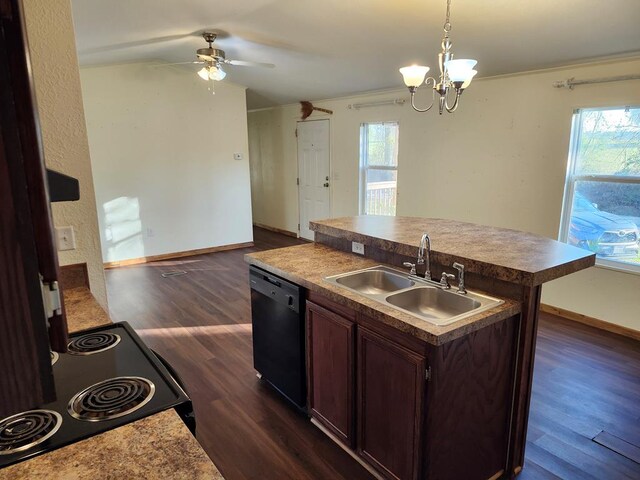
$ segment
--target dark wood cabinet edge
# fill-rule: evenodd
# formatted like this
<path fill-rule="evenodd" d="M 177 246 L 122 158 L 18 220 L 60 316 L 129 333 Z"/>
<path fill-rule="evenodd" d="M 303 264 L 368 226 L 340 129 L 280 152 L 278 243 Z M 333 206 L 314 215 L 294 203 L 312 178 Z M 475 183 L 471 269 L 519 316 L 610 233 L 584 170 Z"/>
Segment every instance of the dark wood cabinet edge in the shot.
<path fill-rule="evenodd" d="M 2 23 L 8 39 L 13 42 L 7 53 L 11 71 L 11 87 L 14 98 L 25 173 L 35 237 L 39 270 L 44 282 L 51 283 L 58 281 L 59 271 L 50 203 L 46 178 L 46 174 L 35 92 L 30 64 L 30 56 L 21 1 L 17 0 L 13 4 L 12 19 Z M 61 312 L 49 319 L 49 338 L 51 349 L 60 352 L 65 352 L 68 341 L 68 332 L 63 298 L 60 294 Z"/>
<path fill-rule="evenodd" d="M 355 319 L 359 325 L 386 338 L 394 342 L 408 350 L 427 357 L 432 348 L 437 348 L 409 334 L 404 333 L 397 329 L 385 324 L 366 315 L 358 313 Z"/>
<path fill-rule="evenodd" d="M 321 423 L 328 429 L 347 446 L 352 449 L 355 447 L 355 403 L 354 399 L 355 379 L 355 359 L 354 355 L 355 341 L 355 328 L 356 324 L 343 316 L 311 301 L 307 299 L 305 311 L 307 338 L 306 342 L 307 346 L 307 403 L 311 416 Z M 312 333 L 311 325 L 312 321 L 310 313 L 314 311 L 348 327 L 349 333 L 349 342 L 351 346 L 349 353 L 349 364 L 352 368 L 351 377 L 351 381 L 348 387 L 349 418 L 348 423 L 350 426 L 350 432 L 343 432 L 331 422 L 314 409 L 313 404 L 313 384 L 312 380 L 313 376 L 312 347 L 311 337 Z"/>
<path fill-rule="evenodd" d="M 358 324 L 389 338 L 408 349 L 426 356 L 433 346 L 411 335 L 385 324 L 366 315 L 339 304 L 316 292 L 307 291 L 307 300 L 328 310 L 351 320 Z"/>
<path fill-rule="evenodd" d="M 416 383 L 418 395 L 416 399 L 416 407 L 419 414 L 415 418 L 414 430 L 420 434 L 415 440 L 413 466 L 413 480 L 420 478 L 422 465 L 420 452 L 423 452 L 424 432 L 425 404 L 427 384 L 425 375 L 428 363 L 427 358 L 414 350 L 392 340 L 380 333 L 360 325 L 357 334 L 356 350 L 357 362 L 356 366 L 357 404 L 361 408 L 357 408 L 357 445 L 356 452 L 381 474 L 393 479 L 402 480 L 381 464 L 372 456 L 362 448 L 364 443 L 364 425 L 362 419 L 362 414 L 365 400 L 363 396 L 364 379 L 361 378 L 365 352 L 361 341 L 367 337 L 374 340 L 380 340 L 378 345 L 396 355 L 398 350 L 404 352 L 408 357 L 412 357 L 416 365 Z"/>
<path fill-rule="evenodd" d="M 516 471 L 523 466 L 526 445 L 526 441 L 533 375 L 538 321 L 542 286 L 524 289 L 523 311 L 521 312 L 517 344 L 515 380 L 508 454 L 505 472 L 506 478 L 513 478 L 517 475 Z"/>
<path fill-rule="evenodd" d="M 307 300 L 330 311 L 355 322 L 356 320 L 356 311 L 352 309 L 339 304 L 320 294 L 311 290 L 307 290 Z"/>
<path fill-rule="evenodd" d="M 355 446 L 353 435 L 351 435 L 351 438 L 344 433 L 329 420 L 316 410 L 312 408 L 310 410 L 311 417 L 324 426 L 327 430 L 331 432 L 336 439 L 349 449 L 353 450 Z"/>

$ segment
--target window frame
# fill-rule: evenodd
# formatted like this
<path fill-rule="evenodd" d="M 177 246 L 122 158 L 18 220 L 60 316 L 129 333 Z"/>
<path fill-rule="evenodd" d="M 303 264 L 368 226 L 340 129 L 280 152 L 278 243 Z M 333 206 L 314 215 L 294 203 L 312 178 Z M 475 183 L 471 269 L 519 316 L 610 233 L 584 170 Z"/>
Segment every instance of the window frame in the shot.
<path fill-rule="evenodd" d="M 367 176 L 368 170 L 391 171 L 396 171 L 396 203 L 399 193 L 397 183 L 398 183 L 399 163 L 399 136 L 400 122 L 396 120 L 384 120 L 380 121 L 369 121 L 360 123 L 359 136 L 359 215 L 369 215 L 366 211 L 366 196 Z M 397 139 L 398 145 L 395 166 L 370 166 L 368 163 L 368 137 L 367 126 L 376 124 L 394 124 L 397 128 Z M 393 216 L 397 216 L 397 202 L 396 205 L 396 211 Z"/>
<path fill-rule="evenodd" d="M 561 242 L 568 244 L 568 236 L 571 220 L 572 208 L 575 195 L 575 186 L 577 182 L 583 181 L 609 183 L 640 184 L 640 176 L 627 176 L 592 174 L 575 174 L 577 164 L 578 148 L 580 144 L 582 130 L 580 122 L 582 111 L 602 111 L 628 109 L 638 109 L 640 106 L 626 105 L 623 106 L 589 107 L 577 108 L 573 110 L 571 125 L 571 130 L 566 174 L 558 239 Z M 637 265 L 596 256 L 596 267 L 614 270 L 633 274 L 640 275 L 640 264 Z"/>

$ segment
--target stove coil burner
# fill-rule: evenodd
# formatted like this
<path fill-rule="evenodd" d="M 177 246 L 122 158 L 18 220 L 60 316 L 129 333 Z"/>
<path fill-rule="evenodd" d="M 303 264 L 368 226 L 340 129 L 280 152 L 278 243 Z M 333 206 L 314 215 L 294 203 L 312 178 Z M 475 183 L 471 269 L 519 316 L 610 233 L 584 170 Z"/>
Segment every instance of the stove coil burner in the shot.
<path fill-rule="evenodd" d="M 87 334 L 73 339 L 68 345 L 68 353 L 75 355 L 88 355 L 104 351 L 114 347 L 119 343 L 121 339 L 119 335 L 106 332 L 98 332 L 96 333 Z"/>
<path fill-rule="evenodd" d="M 57 352 L 51 351 L 50 350 L 51 364 L 52 365 L 53 365 L 57 362 L 59 358 L 59 354 Z"/>
<path fill-rule="evenodd" d="M 126 415 L 140 408 L 150 401 L 155 392 L 155 385 L 150 381 L 140 377 L 116 377 L 93 385 L 83 390 L 74 396 L 69 403 L 68 410 L 72 417 L 81 420 L 95 422 L 113 419 Z"/>
<path fill-rule="evenodd" d="M 0 421 L 0 455 L 7 455 L 23 451 L 31 448 L 43 442 L 55 434 L 62 424 L 62 417 L 58 412 L 47 410 L 31 410 L 8 417 Z"/>

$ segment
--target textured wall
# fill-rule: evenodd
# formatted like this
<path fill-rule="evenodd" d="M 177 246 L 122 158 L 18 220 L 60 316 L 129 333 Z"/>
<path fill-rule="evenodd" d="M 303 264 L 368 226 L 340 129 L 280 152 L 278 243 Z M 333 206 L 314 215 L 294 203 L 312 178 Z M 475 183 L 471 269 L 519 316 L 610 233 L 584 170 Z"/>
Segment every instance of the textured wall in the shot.
<path fill-rule="evenodd" d="M 212 95 L 193 68 L 161 66 L 153 63 L 132 63 L 120 65 L 81 68 L 81 78 L 93 169 L 104 262 L 110 262 L 248 242 L 252 241 L 252 221 L 245 88 L 226 81 L 215 84 L 216 95 Z M 234 160 L 234 153 L 242 153 L 242 160 Z"/>
<path fill-rule="evenodd" d="M 75 227 L 77 250 L 59 252 L 59 261 L 61 265 L 87 262 L 92 293 L 104 308 L 107 304 L 107 300 L 100 247 L 94 190 L 80 84 L 71 7 L 69 0 L 23 0 L 26 23 L 46 163 L 48 167 L 78 178 L 80 185 L 80 201 L 53 204 L 54 224 L 58 226 L 71 225 Z"/>
<path fill-rule="evenodd" d="M 557 238 L 560 220 L 573 108 L 585 107 L 639 105 L 640 89 L 637 81 L 617 82 L 576 87 L 573 91 L 553 89 L 552 82 L 573 77 L 584 79 L 637 73 L 640 68 L 640 59 L 626 60 L 476 80 L 464 95 L 457 113 L 439 116 L 436 111 L 421 114 L 413 111 L 409 105 L 348 109 L 347 104 L 408 97 L 407 89 L 314 102 L 318 106 L 331 109 L 331 210 L 334 217 L 359 214 L 359 127 L 362 122 L 396 121 L 400 123 L 399 146 L 398 215 L 447 218 L 521 230 Z M 255 222 L 295 232 L 298 224 L 296 123 L 300 118 L 299 104 L 249 113 L 252 182 L 263 184 L 252 190 Z M 640 330 L 640 276 L 597 267 L 551 282 L 544 287 L 542 302 Z M 419 106 L 425 104 L 430 94 L 423 89 L 417 94 Z M 322 114 L 314 112 L 311 118 L 321 118 Z"/>

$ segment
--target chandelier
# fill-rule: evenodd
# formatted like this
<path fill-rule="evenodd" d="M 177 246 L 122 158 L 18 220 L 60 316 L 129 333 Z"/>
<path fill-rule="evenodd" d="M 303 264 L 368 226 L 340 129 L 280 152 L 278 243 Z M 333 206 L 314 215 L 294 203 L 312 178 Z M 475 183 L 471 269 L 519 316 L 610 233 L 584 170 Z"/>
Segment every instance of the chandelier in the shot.
<path fill-rule="evenodd" d="M 411 98 L 411 104 L 414 110 L 421 112 L 429 111 L 434 106 L 436 93 L 439 95 L 438 100 L 439 115 L 445 110 L 450 113 L 454 112 L 458 107 L 459 99 L 463 92 L 470 84 L 477 71 L 473 69 L 478 61 L 471 59 L 454 59 L 451 51 L 452 43 L 449 36 L 451 30 L 450 15 L 451 0 L 447 0 L 446 17 L 444 25 L 444 35 L 441 46 L 442 50 L 438 57 L 440 73 L 439 82 L 433 77 L 425 77 L 430 68 L 426 66 L 415 65 L 404 67 L 399 69 L 404 81 L 410 92 Z M 430 105 L 423 109 L 417 108 L 413 100 L 418 87 L 423 83 L 432 87 L 432 100 Z M 455 95 L 452 106 L 448 103 L 453 91 Z"/>

